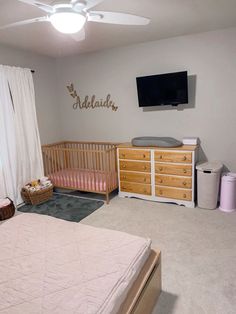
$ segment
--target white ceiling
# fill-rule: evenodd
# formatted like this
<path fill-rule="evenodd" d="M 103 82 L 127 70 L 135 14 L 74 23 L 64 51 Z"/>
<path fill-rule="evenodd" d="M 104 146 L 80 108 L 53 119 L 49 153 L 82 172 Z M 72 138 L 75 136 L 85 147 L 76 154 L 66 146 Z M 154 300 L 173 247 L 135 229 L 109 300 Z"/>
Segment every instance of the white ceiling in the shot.
<path fill-rule="evenodd" d="M 76 42 L 67 35 L 60 34 L 48 23 L 38 23 L 2 30 L 0 30 L 0 43 L 54 57 L 70 55 L 136 43 L 150 41 L 182 35 L 195 33 L 236 26 L 236 0 L 103 0 L 105 1 L 92 9 L 100 10 L 123 12 L 149 17 L 152 22 L 146 26 L 125 26 L 97 23 L 87 23 L 85 27 L 86 33 L 86 40 L 82 42 Z M 0 0 L 0 25 L 45 15 L 45 13 L 37 8 L 14 0 Z M 41 0 L 42 2 L 51 4 L 54 1 L 46 0 Z"/>

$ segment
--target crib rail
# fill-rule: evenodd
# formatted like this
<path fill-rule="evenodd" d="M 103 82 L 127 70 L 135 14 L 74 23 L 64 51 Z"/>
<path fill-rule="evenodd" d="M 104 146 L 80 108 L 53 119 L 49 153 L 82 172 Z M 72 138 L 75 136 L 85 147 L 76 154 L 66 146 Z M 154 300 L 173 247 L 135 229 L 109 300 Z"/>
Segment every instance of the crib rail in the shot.
<path fill-rule="evenodd" d="M 54 183 L 57 187 L 72 188 L 86 191 L 90 191 L 99 193 L 108 194 L 118 187 L 117 176 L 116 149 L 117 143 L 97 142 L 80 142 L 66 141 L 42 146 L 43 159 L 45 175 L 49 177 L 57 183 L 60 182 L 60 185 Z"/>

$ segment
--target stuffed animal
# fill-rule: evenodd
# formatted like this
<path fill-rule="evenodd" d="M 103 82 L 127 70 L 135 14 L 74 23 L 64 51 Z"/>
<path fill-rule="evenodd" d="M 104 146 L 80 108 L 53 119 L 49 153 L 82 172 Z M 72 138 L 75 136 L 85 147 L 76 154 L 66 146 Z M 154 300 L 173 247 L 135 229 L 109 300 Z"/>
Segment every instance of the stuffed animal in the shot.
<path fill-rule="evenodd" d="M 48 177 L 42 177 L 42 178 L 38 180 L 34 180 L 30 183 L 25 186 L 24 188 L 30 191 L 31 192 L 33 192 L 41 190 L 49 187 L 53 185 L 52 184 Z"/>

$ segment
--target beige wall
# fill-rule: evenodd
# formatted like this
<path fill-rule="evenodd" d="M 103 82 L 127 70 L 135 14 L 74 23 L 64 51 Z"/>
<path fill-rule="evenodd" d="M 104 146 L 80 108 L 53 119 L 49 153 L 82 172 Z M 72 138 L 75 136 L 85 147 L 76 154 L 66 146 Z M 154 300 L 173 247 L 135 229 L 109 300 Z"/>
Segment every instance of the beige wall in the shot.
<path fill-rule="evenodd" d="M 79 56 L 62 58 L 57 60 L 57 83 L 62 121 L 63 135 L 65 139 L 129 141 L 136 136 L 148 135 L 153 136 L 171 136 L 181 140 L 184 136 L 198 136 L 201 140 L 202 148 L 209 160 L 221 160 L 232 170 L 236 171 L 236 61 L 235 57 L 236 47 L 236 28 L 181 37 L 97 52 Z M 187 70 L 190 77 L 189 82 L 190 104 L 186 106 L 181 105 L 177 108 L 154 108 L 146 111 L 138 107 L 135 77 L 138 76 L 168 72 L 180 71 Z M 73 99 L 67 94 L 66 85 L 72 81 L 82 98 L 87 94 L 91 96 L 95 94 L 98 98 L 103 98 L 110 92 L 113 99 L 119 107 L 117 113 L 107 109 L 72 110 Z"/>
<path fill-rule="evenodd" d="M 57 100 L 56 99 L 57 95 L 55 91 L 56 91 L 55 69 L 55 60 L 51 58 L 34 54 L 20 50 L 0 45 L 0 64 L 23 67 L 28 68 L 35 70 L 33 76 L 35 88 L 36 100 L 36 107 L 41 139 L 41 143 L 47 143 L 59 140 L 63 134 L 60 134 L 60 120 Z"/>
<path fill-rule="evenodd" d="M 33 54 L 12 48 L 0 47 L 0 64 L 4 64 L 31 68 L 35 70 L 34 79 L 36 95 L 36 106 L 42 143 L 47 143 L 63 139 L 76 140 L 128 141 L 135 136 L 147 135 L 160 136 L 170 136 L 180 139 L 185 136 L 199 136 L 203 151 L 209 160 L 220 160 L 233 171 L 236 171 L 236 125 L 235 121 L 236 113 L 236 63 L 235 59 L 236 43 L 236 28 L 231 29 L 175 38 L 86 54 L 78 56 L 56 59 Z M 176 71 L 188 70 L 189 78 L 190 105 L 173 108 L 153 108 L 146 111 L 138 107 L 136 84 L 135 80 L 136 76 Z M 73 99 L 67 93 L 66 86 L 69 82 L 73 82 L 79 94 L 83 97 L 87 94 L 91 96 L 95 94 L 99 100 L 111 92 L 112 98 L 119 107 L 117 113 L 109 109 L 72 110 Z"/>

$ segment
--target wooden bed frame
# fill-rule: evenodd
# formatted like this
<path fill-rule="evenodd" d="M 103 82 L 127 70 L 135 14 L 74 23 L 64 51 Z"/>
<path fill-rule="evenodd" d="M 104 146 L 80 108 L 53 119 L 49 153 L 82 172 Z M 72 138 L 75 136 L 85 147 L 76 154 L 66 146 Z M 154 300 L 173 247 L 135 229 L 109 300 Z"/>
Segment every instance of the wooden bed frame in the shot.
<path fill-rule="evenodd" d="M 162 287 L 161 278 L 161 252 L 159 251 L 151 250 L 150 256 L 145 263 L 136 280 L 129 291 L 126 298 L 121 307 L 118 314 L 151 314 L 161 292 L 161 285 Z"/>

